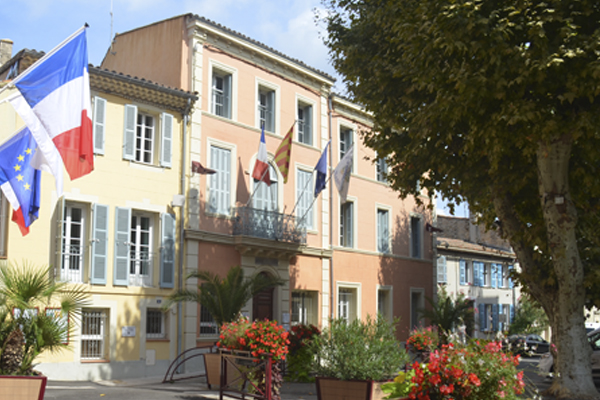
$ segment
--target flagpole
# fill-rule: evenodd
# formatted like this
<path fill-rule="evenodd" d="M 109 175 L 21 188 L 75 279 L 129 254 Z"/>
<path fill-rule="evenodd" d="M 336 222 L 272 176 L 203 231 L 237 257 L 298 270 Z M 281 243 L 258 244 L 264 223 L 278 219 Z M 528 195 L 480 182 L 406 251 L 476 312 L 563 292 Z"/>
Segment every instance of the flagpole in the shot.
<path fill-rule="evenodd" d="M 260 181 L 259 179 L 259 185 L 261 181 L 262 182 L 267 172 L 269 172 L 269 165 L 268 165 L 265 171 L 261 177 Z M 257 190 L 253 190 L 253 191 L 245 206 L 248 206 L 249 203 L 252 199 L 256 191 Z M 266 182 L 265 183 L 266 185 Z"/>
<path fill-rule="evenodd" d="M 318 197 L 319 196 L 315 196 L 314 195 L 313 200 L 310 206 L 304 214 L 300 219 L 299 221 L 302 221 L 305 217 L 307 215 L 308 211 L 310 211 L 315 202 Z M 325 182 L 324 186 L 325 185 L 326 187 L 327 183 L 331 180 L 331 173 L 330 175 Z"/>
<path fill-rule="evenodd" d="M 330 309 L 330 317 L 333 321 L 335 317 L 334 294 L 334 273 L 333 266 L 334 268 L 333 255 L 333 215 L 332 217 L 333 209 L 333 189 L 330 184 L 329 209 L 329 234 L 331 255 L 329 272 L 330 286 L 330 299 L 329 303 Z M 332 138 L 332 119 L 333 107 L 332 103 L 333 93 L 328 96 L 328 103 L 329 141 L 331 144 Z M 332 165 L 332 148 L 332 144 L 329 149 L 330 153 L 329 161 L 330 167 L 330 178 L 333 174 Z"/>

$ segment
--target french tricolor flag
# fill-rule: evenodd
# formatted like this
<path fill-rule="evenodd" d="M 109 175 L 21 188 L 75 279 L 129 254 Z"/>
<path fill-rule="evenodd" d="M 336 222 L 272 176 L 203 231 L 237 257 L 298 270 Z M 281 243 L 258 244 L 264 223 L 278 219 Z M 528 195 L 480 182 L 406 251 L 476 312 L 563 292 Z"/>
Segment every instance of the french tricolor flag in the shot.
<path fill-rule="evenodd" d="M 15 79 L 12 83 L 19 91 L 19 95 L 11 97 L 10 102 L 31 131 L 36 141 L 43 160 L 37 160 L 42 164 L 54 175 L 57 182 L 57 189 L 62 192 L 62 171 L 60 158 L 72 180 L 90 173 L 93 169 L 93 142 L 86 33 L 87 24 L 72 35 Z M 59 179 L 61 184 L 59 189 Z"/>
<path fill-rule="evenodd" d="M 267 152 L 265 139 L 264 126 L 263 124 L 261 138 L 258 152 L 252 176 L 256 180 L 265 182 L 269 187 L 271 182 L 269 172 L 269 168 Z"/>

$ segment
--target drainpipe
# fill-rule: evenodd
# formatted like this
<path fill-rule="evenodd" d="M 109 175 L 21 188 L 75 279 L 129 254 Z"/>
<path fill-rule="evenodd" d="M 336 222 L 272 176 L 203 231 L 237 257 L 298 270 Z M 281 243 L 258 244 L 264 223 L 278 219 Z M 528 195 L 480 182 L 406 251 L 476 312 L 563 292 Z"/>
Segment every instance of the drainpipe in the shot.
<path fill-rule="evenodd" d="M 191 107 L 191 98 L 188 98 L 188 103 L 183 116 L 182 150 L 181 161 L 181 171 L 180 194 L 185 196 L 186 192 L 186 162 L 187 140 L 187 128 L 189 120 L 189 115 Z M 179 239 L 179 251 L 178 274 L 178 280 L 177 289 L 179 290 L 183 288 L 184 243 L 184 231 L 186 211 L 186 200 L 180 210 Z M 177 356 L 182 353 L 183 341 L 183 319 L 182 310 L 183 306 L 180 301 L 177 306 L 177 322 L 178 326 L 177 349 Z"/>
<path fill-rule="evenodd" d="M 330 260 L 330 317 L 331 319 L 335 318 L 334 293 L 334 289 L 333 256 L 333 182 L 330 180 L 329 195 L 329 214 L 330 218 L 329 225 L 330 230 L 329 234 L 330 240 L 330 248 L 332 252 Z M 333 94 L 330 94 L 328 98 L 329 136 L 330 143 L 329 150 L 329 172 L 332 173 L 332 150 L 333 146 L 332 139 L 332 113 L 333 109 L 332 102 Z"/>

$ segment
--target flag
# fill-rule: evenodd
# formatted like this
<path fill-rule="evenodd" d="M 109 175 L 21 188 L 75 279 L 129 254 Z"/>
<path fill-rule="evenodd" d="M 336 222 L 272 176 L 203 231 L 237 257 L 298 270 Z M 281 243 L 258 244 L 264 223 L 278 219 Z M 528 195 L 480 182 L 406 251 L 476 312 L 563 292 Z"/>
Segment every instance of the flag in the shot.
<path fill-rule="evenodd" d="M 324 149 L 320 158 L 316 166 L 315 165 L 316 177 L 314 195 L 316 198 L 322 190 L 326 187 L 327 167 L 327 153 L 330 142 L 328 142 Z"/>
<path fill-rule="evenodd" d="M 353 162 L 353 149 L 354 145 L 352 145 L 347 151 L 335 169 L 333 173 L 334 180 L 338 189 L 340 197 L 340 201 L 342 204 L 346 202 Z"/>
<path fill-rule="evenodd" d="M 41 171 L 34 168 L 31 163 L 36 147 L 36 143 L 29 129 L 25 127 L 0 146 L 0 187 L 13 209 L 13 215 L 12 219 L 20 228 L 22 235 L 26 235 L 29 231 L 29 227 L 38 216 L 40 204 L 40 191 Z"/>
<path fill-rule="evenodd" d="M 264 129 L 264 125 L 263 125 L 259 148 L 253 172 L 252 177 L 258 181 L 264 181 L 269 187 L 271 183 L 269 172 L 269 166 L 268 162 L 266 146 Z"/>
<path fill-rule="evenodd" d="M 201 163 L 196 161 L 192 161 L 192 168 L 191 168 L 193 173 L 198 173 L 202 175 L 216 174 L 216 171 L 212 169 L 204 167 Z"/>
<path fill-rule="evenodd" d="M 291 159 L 291 150 L 292 144 L 294 123 L 286 135 L 282 140 L 275 154 L 274 160 L 280 171 L 283 177 L 283 182 L 287 183 L 289 172 L 289 167 Z"/>
<path fill-rule="evenodd" d="M 11 97 L 10 102 L 29 128 L 38 144 L 39 150 L 55 177 L 60 168 L 55 164 L 58 152 L 71 179 L 76 179 L 93 171 L 93 145 L 87 45 L 85 26 L 71 36 L 15 79 L 12 83 L 18 90 L 19 95 Z"/>

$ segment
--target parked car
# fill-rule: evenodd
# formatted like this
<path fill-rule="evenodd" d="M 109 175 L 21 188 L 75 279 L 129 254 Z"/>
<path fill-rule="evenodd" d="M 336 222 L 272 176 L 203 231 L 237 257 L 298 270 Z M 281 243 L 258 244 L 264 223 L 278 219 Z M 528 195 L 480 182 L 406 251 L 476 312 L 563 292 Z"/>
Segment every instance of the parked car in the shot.
<path fill-rule="evenodd" d="M 550 343 L 537 334 L 517 334 L 508 336 L 508 344 L 510 351 L 516 354 L 526 355 L 541 354 L 548 353 L 550 349 Z"/>
<path fill-rule="evenodd" d="M 591 362 L 592 366 L 592 374 L 596 377 L 600 377 L 600 328 L 586 334 L 593 350 Z M 554 372 L 554 362 L 552 354 L 549 352 L 545 354 L 542 354 L 540 360 L 538 364 L 538 369 L 547 376 Z"/>

